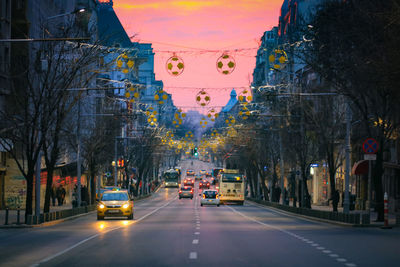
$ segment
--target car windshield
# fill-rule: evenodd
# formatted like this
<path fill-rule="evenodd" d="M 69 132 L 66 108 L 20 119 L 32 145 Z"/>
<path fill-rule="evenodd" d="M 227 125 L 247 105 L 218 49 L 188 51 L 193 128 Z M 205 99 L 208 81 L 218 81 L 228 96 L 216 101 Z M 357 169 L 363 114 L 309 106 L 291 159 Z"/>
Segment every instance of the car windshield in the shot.
<path fill-rule="evenodd" d="M 205 198 L 216 198 L 217 194 L 217 192 L 215 191 L 206 191 L 203 193 L 205 196 Z"/>
<path fill-rule="evenodd" d="M 127 201 L 128 199 L 128 195 L 124 193 L 104 193 L 102 197 L 102 200 L 105 201 Z"/>

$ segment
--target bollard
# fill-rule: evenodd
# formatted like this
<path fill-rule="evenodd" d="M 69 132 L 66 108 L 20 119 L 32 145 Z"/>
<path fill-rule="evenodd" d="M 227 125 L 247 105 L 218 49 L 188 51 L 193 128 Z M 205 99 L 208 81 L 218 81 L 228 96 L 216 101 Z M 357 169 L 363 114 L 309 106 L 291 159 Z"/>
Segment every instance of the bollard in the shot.
<path fill-rule="evenodd" d="M 18 207 L 17 212 L 17 225 L 21 224 L 20 223 L 20 207 Z"/>
<path fill-rule="evenodd" d="M 388 223 L 388 197 L 387 192 L 385 192 L 384 197 L 384 226 L 380 228 L 385 229 L 391 229 L 391 228 Z"/>
<path fill-rule="evenodd" d="M 5 225 L 8 225 L 8 219 L 9 213 L 9 209 L 7 206 L 6 210 L 5 223 Z"/>

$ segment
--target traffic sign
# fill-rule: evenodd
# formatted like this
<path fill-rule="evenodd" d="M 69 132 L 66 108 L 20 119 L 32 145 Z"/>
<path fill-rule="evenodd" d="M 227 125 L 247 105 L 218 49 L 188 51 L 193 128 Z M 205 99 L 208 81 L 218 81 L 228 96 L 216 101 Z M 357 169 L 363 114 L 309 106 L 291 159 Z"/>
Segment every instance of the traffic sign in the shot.
<path fill-rule="evenodd" d="M 369 138 L 365 140 L 362 146 L 363 151 L 367 154 L 375 154 L 378 150 L 379 146 L 377 141 L 376 140 L 372 138 Z"/>
<path fill-rule="evenodd" d="M 376 154 L 364 154 L 364 160 L 376 160 Z"/>

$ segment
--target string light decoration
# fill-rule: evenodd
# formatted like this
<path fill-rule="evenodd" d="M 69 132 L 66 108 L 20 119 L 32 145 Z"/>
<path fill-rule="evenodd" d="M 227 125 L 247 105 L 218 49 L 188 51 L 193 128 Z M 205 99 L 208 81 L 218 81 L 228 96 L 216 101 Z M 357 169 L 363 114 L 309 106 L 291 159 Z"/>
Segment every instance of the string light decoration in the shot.
<path fill-rule="evenodd" d="M 210 102 L 211 98 L 209 94 L 208 94 L 204 89 L 199 92 L 198 92 L 196 96 L 196 100 L 197 104 L 198 104 L 203 107 L 208 105 Z"/>
<path fill-rule="evenodd" d="M 236 120 L 232 115 L 228 115 L 230 116 L 225 120 L 225 123 L 229 126 L 233 126 L 231 125 L 235 124 Z"/>
<path fill-rule="evenodd" d="M 207 116 L 213 123 L 217 117 L 218 118 L 219 115 L 214 108 L 210 108 L 212 109 L 209 109 L 207 113 Z"/>
<path fill-rule="evenodd" d="M 200 124 L 202 128 L 205 128 L 206 127 L 208 123 L 206 119 L 206 118 L 203 117 L 200 121 Z"/>
<path fill-rule="evenodd" d="M 160 105 L 165 103 L 165 102 L 168 98 L 168 94 L 163 90 L 160 90 L 156 91 L 156 92 L 154 96 L 154 100 L 158 101 L 158 105 L 159 103 Z"/>
<path fill-rule="evenodd" d="M 116 58 L 116 66 L 118 71 L 120 71 L 125 74 L 129 73 L 133 69 L 134 65 L 134 58 L 129 56 L 128 53 L 125 52 L 121 54 Z"/>
<path fill-rule="evenodd" d="M 227 132 L 227 136 L 230 137 L 236 137 L 237 135 L 237 131 L 232 127 L 230 127 Z"/>
<path fill-rule="evenodd" d="M 273 69 L 283 69 L 286 64 L 287 64 L 288 60 L 288 59 L 287 55 L 285 51 L 281 49 L 275 49 L 272 54 L 269 55 L 269 62 L 273 65 Z"/>
<path fill-rule="evenodd" d="M 128 99 L 130 103 L 134 103 L 135 101 L 139 99 L 140 95 L 138 89 L 135 87 L 130 83 L 126 83 L 125 88 L 125 94 L 124 94 L 127 99 Z"/>
<path fill-rule="evenodd" d="M 178 56 L 175 53 L 167 60 L 166 65 L 166 69 L 168 73 L 172 76 L 178 76 L 183 73 L 184 69 L 184 62 L 182 58 Z"/>
<path fill-rule="evenodd" d="M 217 59 L 216 66 L 217 70 L 222 74 L 225 75 L 231 74 L 234 70 L 236 66 L 236 63 L 233 57 L 226 53 L 224 53 Z"/>

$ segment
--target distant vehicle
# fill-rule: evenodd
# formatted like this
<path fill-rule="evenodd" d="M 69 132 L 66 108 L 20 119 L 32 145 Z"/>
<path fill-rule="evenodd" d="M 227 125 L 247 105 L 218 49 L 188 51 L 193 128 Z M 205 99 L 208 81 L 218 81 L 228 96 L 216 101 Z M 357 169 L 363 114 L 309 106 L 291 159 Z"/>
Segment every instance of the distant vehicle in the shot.
<path fill-rule="evenodd" d="M 212 176 L 211 172 L 206 171 L 208 172 L 205 173 L 206 177 L 212 177 Z"/>
<path fill-rule="evenodd" d="M 243 206 L 244 200 L 244 179 L 242 174 L 240 174 L 239 170 L 227 169 L 223 169 L 218 176 L 219 187 L 220 201 L 222 203 L 233 202 Z"/>
<path fill-rule="evenodd" d="M 189 186 L 194 187 L 194 179 L 192 178 L 186 178 L 185 180 L 184 178 L 183 185 L 185 186 Z"/>
<path fill-rule="evenodd" d="M 196 174 L 195 176 L 195 180 L 202 180 L 202 177 L 204 177 L 200 174 Z"/>
<path fill-rule="evenodd" d="M 195 174 L 194 170 L 187 170 L 186 173 L 187 176 L 194 176 Z"/>
<path fill-rule="evenodd" d="M 171 169 L 164 172 L 163 177 L 165 181 L 165 187 L 179 187 L 180 177 L 179 172 L 174 169 Z"/>
<path fill-rule="evenodd" d="M 217 205 L 218 208 L 220 204 L 220 201 L 217 190 L 204 190 L 202 194 L 202 197 L 200 201 L 201 205 L 201 206 L 206 205 Z"/>
<path fill-rule="evenodd" d="M 212 176 L 211 181 L 214 186 L 218 181 L 218 174 L 219 174 L 221 170 L 224 170 L 221 168 L 214 168 L 214 170 L 213 168 L 211 172 Z"/>
<path fill-rule="evenodd" d="M 199 172 L 201 175 L 205 175 L 206 174 L 206 170 L 200 170 L 200 172 Z"/>
<path fill-rule="evenodd" d="M 210 187 L 210 182 L 207 181 L 207 180 L 203 180 L 199 182 L 199 189 L 205 189 L 203 188 L 209 189 Z"/>
<path fill-rule="evenodd" d="M 223 170 L 223 168 L 216 168 L 212 169 L 212 178 L 213 176 L 215 180 L 218 176 L 219 172 Z"/>
<path fill-rule="evenodd" d="M 192 200 L 193 196 L 193 187 L 189 186 L 182 186 L 179 191 L 179 199 L 184 198 L 191 198 Z"/>
<path fill-rule="evenodd" d="M 133 218 L 133 201 L 131 201 L 128 195 L 127 191 L 123 190 L 124 191 L 117 190 L 105 191 L 102 195 L 97 206 L 97 219 L 100 220 L 104 219 L 106 217 L 126 217 L 130 220 L 134 219 Z"/>

